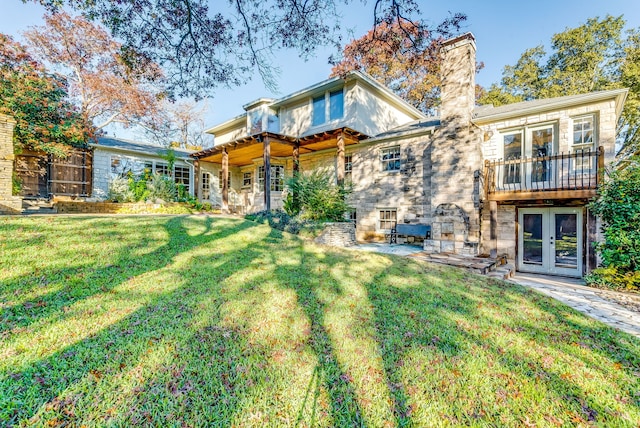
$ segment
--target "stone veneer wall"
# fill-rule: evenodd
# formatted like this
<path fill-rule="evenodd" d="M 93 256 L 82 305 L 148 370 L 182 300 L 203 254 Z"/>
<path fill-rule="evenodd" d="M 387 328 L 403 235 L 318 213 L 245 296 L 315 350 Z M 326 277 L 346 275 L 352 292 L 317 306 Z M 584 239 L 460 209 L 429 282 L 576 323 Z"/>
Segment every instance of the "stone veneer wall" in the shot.
<path fill-rule="evenodd" d="M 472 123 L 472 115 L 475 103 L 475 55 L 476 49 L 473 36 L 468 34 L 445 43 L 443 50 L 441 97 L 441 127 L 435 132 L 430 155 L 431 165 L 431 213 L 433 224 L 433 240 L 425 242 L 425 251 L 477 254 L 480 240 L 480 175 L 483 163 L 481 148 L 481 130 Z"/>
<path fill-rule="evenodd" d="M 348 247 L 356 244 L 355 226 L 353 222 L 342 222 L 338 223 L 326 223 L 323 231 L 319 236 L 315 238 L 314 242 L 321 244 L 339 247 Z"/>
<path fill-rule="evenodd" d="M 15 158 L 13 148 L 13 130 L 16 122 L 11 117 L 4 115 L 0 115 L 0 213 L 8 214 L 19 213 L 22 208 L 22 198 L 12 195 L 12 182 L 14 163 Z"/>

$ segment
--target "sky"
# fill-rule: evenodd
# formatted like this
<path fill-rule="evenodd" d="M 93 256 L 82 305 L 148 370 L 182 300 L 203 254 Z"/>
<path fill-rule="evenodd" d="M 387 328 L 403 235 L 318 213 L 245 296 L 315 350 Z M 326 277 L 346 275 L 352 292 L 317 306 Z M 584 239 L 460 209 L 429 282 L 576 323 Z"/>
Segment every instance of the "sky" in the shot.
<path fill-rule="evenodd" d="M 485 66 L 476 77 L 476 82 L 484 87 L 499 82 L 504 67 L 515 63 L 525 49 L 540 45 L 548 48 L 552 35 L 580 25 L 589 18 L 624 15 L 628 28 L 640 28 L 640 0 L 539 0 L 532 2 L 513 0 L 509 1 L 483 0 L 418 0 L 421 10 L 421 17 L 434 24 L 439 23 L 451 13 L 462 12 L 468 17 L 462 28 L 462 32 L 472 32 L 476 39 L 478 61 L 482 61 Z M 205 120 L 207 128 L 244 112 L 241 106 L 261 97 L 279 98 L 326 79 L 332 71 L 327 59 L 334 51 L 329 48 L 321 48 L 311 60 L 303 61 L 293 50 L 276 53 L 275 60 L 280 66 L 281 72 L 277 80 L 278 88 L 277 92 L 268 91 L 258 76 L 243 86 L 229 89 L 219 87 L 214 98 L 208 101 L 208 109 Z M 33 3 L 24 4 L 21 0 L 1 0 L 0 17 L 0 32 L 20 38 L 20 34 L 30 26 L 41 24 L 44 8 Z M 373 0 L 368 0 L 365 5 L 353 0 L 341 10 L 343 18 L 341 23 L 345 36 L 349 34 L 359 37 L 370 29 L 373 21 Z M 109 133 L 120 137 L 136 139 L 140 136 L 127 130 L 113 129 Z"/>

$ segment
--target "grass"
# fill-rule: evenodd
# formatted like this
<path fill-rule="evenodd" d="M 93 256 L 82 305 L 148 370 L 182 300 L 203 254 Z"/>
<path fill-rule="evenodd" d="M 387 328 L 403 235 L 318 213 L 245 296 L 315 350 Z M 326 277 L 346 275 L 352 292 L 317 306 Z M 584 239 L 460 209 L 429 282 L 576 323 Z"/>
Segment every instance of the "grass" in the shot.
<path fill-rule="evenodd" d="M 0 425 L 68 426 L 379 426 L 636 426 L 640 418 L 640 341 L 529 290 L 448 268 L 385 255 L 323 248 L 249 221 L 201 216 L 123 217 L 48 217 L 0 217 Z"/>

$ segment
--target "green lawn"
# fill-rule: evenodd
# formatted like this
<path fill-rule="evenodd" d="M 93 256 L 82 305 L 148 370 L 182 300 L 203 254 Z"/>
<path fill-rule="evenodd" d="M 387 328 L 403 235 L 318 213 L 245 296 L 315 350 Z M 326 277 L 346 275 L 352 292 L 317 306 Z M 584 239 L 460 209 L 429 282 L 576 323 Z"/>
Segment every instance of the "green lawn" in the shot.
<path fill-rule="evenodd" d="M 390 256 L 321 247 L 244 220 L 204 217 L 50 217 L 0 218 L 0 425 L 72 426 L 131 425 L 178 426 L 509 426 L 636 426 L 640 420 L 640 341 L 529 290 L 448 268 Z"/>

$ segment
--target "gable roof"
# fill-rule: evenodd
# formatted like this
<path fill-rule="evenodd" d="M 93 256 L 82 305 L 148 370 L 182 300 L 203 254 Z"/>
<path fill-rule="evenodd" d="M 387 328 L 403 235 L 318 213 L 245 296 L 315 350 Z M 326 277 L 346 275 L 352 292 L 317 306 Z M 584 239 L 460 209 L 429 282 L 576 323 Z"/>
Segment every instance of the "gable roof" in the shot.
<path fill-rule="evenodd" d="M 119 151 L 156 156 L 161 157 L 167 154 L 169 149 L 166 147 L 155 145 L 131 141 L 131 140 L 109 137 L 99 137 L 97 143 L 90 143 L 90 147 L 105 149 L 111 149 Z M 193 152 L 179 149 L 172 149 L 178 159 L 190 159 L 189 155 Z"/>
<path fill-rule="evenodd" d="M 616 89 L 612 90 L 608 90 L 592 92 L 584 94 L 572 95 L 519 102 L 496 107 L 489 105 L 483 105 L 475 108 L 473 114 L 473 122 L 478 123 L 483 123 L 518 116 L 540 112 L 565 108 L 577 105 L 602 101 L 609 99 L 615 99 L 616 103 L 616 114 L 619 116 L 622 110 L 628 89 Z"/>

